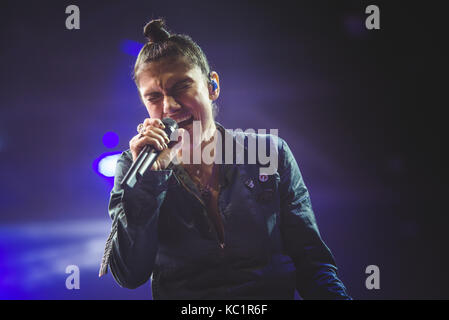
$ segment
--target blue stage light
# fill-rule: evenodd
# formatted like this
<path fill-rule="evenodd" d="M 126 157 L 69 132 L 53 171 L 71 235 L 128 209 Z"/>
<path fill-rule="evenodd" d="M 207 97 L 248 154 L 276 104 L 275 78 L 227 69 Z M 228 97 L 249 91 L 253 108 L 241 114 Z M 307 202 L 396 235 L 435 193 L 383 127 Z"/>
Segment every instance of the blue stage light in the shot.
<path fill-rule="evenodd" d="M 98 164 L 98 171 L 102 174 L 107 177 L 113 177 L 115 172 L 116 163 L 119 157 L 119 155 L 118 154 L 114 155 L 108 156 L 100 160 Z"/>
<path fill-rule="evenodd" d="M 123 151 L 118 151 L 114 152 L 110 152 L 106 153 L 103 154 L 94 161 L 93 166 L 94 171 L 101 176 L 107 179 L 108 180 L 112 178 L 113 179 L 115 171 L 116 163 L 122 152 Z"/>
<path fill-rule="evenodd" d="M 105 133 L 102 140 L 104 145 L 108 148 L 113 148 L 117 146 L 119 142 L 119 138 L 117 134 L 114 132 L 108 132 L 106 133 Z"/>

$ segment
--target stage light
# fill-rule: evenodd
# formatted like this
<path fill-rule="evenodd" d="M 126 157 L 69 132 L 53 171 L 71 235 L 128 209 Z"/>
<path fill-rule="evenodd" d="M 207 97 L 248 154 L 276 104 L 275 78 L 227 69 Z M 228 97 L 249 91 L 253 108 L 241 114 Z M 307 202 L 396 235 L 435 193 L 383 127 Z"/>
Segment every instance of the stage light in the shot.
<path fill-rule="evenodd" d="M 114 132 L 108 132 L 106 133 L 105 133 L 102 140 L 104 145 L 108 148 L 113 148 L 117 146 L 119 142 L 119 138 L 117 134 Z"/>
<path fill-rule="evenodd" d="M 99 175 L 109 181 L 109 180 L 113 181 L 113 179 L 115 172 L 116 163 L 122 152 L 123 151 L 114 151 L 116 152 L 111 152 L 105 153 L 100 156 L 94 161 L 92 166 L 94 171 Z"/>
<path fill-rule="evenodd" d="M 107 177 L 113 177 L 115 172 L 116 163 L 119 157 L 119 153 L 115 155 L 107 156 L 105 158 L 101 159 L 98 165 L 98 171 L 102 174 Z"/>

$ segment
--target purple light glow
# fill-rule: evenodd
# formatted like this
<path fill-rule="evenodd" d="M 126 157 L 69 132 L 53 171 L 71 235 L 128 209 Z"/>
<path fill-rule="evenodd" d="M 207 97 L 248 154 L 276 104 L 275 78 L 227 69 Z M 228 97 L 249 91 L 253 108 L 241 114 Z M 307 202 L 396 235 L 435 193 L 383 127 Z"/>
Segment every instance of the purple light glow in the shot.
<path fill-rule="evenodd" d="M 108 148 L 113 148 L 117 146 L 119 142 L 119 138 L 117 134 L 114 132 L 108 132 L 106 133 L 105 133 L 102 140 L 104 145 Z"/>
<path fill-rule="evenodd" d="M 137 57 L 140 51 L 143 46 L 144 45 L 140 43 L 135 41 L 129 40 L 124 40 L 123 42 L 122 40 L 120 47 L 121 51 L 129 55 Z"/>
<path fill-rule="evenodd" d="M 93 169 L 96 173 L 107 181 L 112 188 L 114 181 L 113 171 L 114 172 L 115 170 L 115 162 L 118 157 L 122 152 L 123 151 L 117 151 L 113 152 L 110 152 L 104 153 L 96 159 L 93 163 L 92 167 Z M 102 164 L 105 163 L 110 168 L 105 168 Z M 113 165 L 114 166 L 112 169 L 111 165 Z M 116 160 L 112 163 L 113 161 L 110 160 Z"/>
<path fill-rule="evenodd" d="M 135 291 L 124 292 L 119 286 L 115 284 L 110 274 L 98 279 L 98 269 L 103 253 L 105 240 L 109 232 L 110 222 L 105 213 L 105 219 L 69 220 L 50 222 L 37 222 L 37 221 L 4 225 L 0 224 L 0 278 L 0 299 L 85 299 L 114 298 L 117 294 L 126 295 L 130 298 L 151 298 L 148 288 L 150 283 Z M 70 275 L 65 272 L 67 265 L 77 265 L 80 270 L 80 290 L 68 290 L 65 286 L 66 278 Z"/>

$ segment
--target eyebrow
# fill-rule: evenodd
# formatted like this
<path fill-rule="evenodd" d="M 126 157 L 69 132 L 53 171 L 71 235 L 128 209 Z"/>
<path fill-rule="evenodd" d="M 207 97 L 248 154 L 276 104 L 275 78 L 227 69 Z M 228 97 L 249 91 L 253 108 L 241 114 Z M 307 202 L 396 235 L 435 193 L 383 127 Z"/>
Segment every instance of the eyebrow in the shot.
<path fill-rule="evenodd" d="M 183 79 L 179 81 L 178 81 L 171 86 L 169 90 L 173 90 L 172 89 L 183 85 L 192 83 L 194 81 L 190 78 L 185 78 L 187 79 Z"/>
<path fill-rule="evenodd" d="M 193 81 L 189 76 L 188 78 L 182 79 L 176 82 L 170 87 L 168 91 L 172 90 L 172 89 L 180 86 L 185 84 L 189 84 L 193 82 Z M 152 91 L 150 92 L 144 93 L 144 95 L 142 96 L 147 97 L 159 93 L 159 91 Z"/>

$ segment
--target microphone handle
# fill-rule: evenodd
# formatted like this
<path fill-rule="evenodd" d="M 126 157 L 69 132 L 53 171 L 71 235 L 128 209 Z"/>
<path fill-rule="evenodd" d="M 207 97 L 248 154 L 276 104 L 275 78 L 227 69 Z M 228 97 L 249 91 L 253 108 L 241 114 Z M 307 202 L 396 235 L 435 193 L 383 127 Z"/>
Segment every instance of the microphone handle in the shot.
<path fill-rule="evenodd" d="M 127 173 L 122 180 L 121 185 L 123 188 L 126 184 L 129 188 L 133 188 L 137 182 L 143 175 L 147 169 L 147 168 L 151 168 L 154 162 L 157 158 L 160 152 L 156 150 L 150 145 L 146 145 L 142 150 L 136 160 L 131 166 Z"/>
<path fill-rule="evenodd" d="M 153 148 L 150 148 L 150 150 L 148 154 L 145 159 L 141 163 L 137 172 L 139 177 L 143 176 L 147 169 L 151 168 L 153 164 L 159 155 L 160 152 Z"/>

